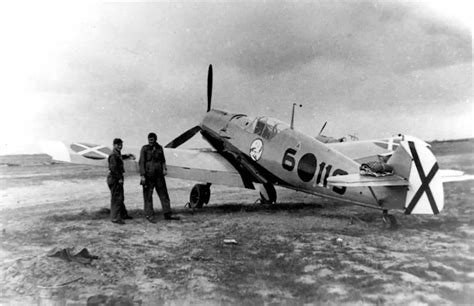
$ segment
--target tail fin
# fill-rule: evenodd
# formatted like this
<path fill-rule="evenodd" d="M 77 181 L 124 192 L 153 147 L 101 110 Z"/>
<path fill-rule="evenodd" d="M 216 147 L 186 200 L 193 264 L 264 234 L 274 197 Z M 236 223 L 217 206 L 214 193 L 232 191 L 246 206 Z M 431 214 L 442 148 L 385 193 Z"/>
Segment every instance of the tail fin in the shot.
<path fill-rule="evenodd" d="M 405 210 L 405 214 L 437 214 L 444 208 L 444 194 L 442 177 L 440 173 L 437 161 L 426 142 L 410 136 L 402 136 L 402 140 L 400 141 L 400 145 L 390 158 L 387 163 L 393 166 L 396 174 L 408 179 L 409 183 L 404 206 Z"/>

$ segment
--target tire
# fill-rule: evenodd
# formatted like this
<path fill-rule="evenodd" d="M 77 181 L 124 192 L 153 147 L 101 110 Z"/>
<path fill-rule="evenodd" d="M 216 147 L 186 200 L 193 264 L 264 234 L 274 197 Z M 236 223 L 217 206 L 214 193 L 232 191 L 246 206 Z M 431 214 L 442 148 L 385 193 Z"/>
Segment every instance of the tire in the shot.
<path fill-rule="evenodd" d="M 191 208 L 202 208 L 204 204 L 208 203 L 210 199 L 210 189 L 208 185 L 201 184 L 198 184 L 194 185 L 190 193 L 189 203 Z"/>
<path fill-rule="evenodd" d="M 383 217 L 384 222 L 385 222 L 388 229 L 392 229 L 393 230 L 398 228 L 399 226 L 398 222 L 395 216 L 388 214 Z"/>

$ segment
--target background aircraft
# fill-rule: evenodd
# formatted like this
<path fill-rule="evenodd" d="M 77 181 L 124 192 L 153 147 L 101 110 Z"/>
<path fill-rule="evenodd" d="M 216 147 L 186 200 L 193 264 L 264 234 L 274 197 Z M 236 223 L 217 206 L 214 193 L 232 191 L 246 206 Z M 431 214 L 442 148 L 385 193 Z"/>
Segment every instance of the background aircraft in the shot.
<path fill-rule="evenodd" d="M 438 214 L 443 209 L 444 203 L 443 183 L 459 179 L 463 172 L 448 170 L 440 170 L 437 162 L 427 143 L 412 136 L 400 135 L 386 139 L 344 142 L 327 142 L 322 139 L 307 136 L 280 120 L 266 116 L 250 117 L 244 114 L 228 112 L 211 108 L 213 76 L 212 65 L 208 68 L 207 112 L 200 123 L 183 133 L 165 146 L 165 155 L 167 160 L 168 176 L 200 182 L 192 188 L 190 195 L 190 206 L 199 208 L 210 201 L 211 184 L 232 186 L 259 190 L 261 201 L 265 203 L 276 203 L 277 197 L 274 185 L 381 210 L 387 222 L 396 223 L 395 218 L 387 213 L 390 209 L 403 210 L 405 214 Z M 43 151 L 59 161 L 107 166 L 107 157 L 111 149 L 103 146 L 81 143 L 66 144 L 58 142 L 48 142 L 43 145 Z M 182 149 L 178 148 L 199 132 L 214 149 Z M 132 169 L 137 170 L 137 150 L 124 155 Z"/>
<path fill-rule="evenodd" d="M 329 136 L 323 135 L 322 133 L 327 124 L 327 121 L 326 121 L 318 134 L 315 138 L 321 142 L 324 143 L 331 143 L 342 142 L 346 141 L 346 137 L 337 138 Z M 356 135 L 349 135 L 351 138 L 351 140 L 357 140 L 359 139 L 354 136 Z"/>

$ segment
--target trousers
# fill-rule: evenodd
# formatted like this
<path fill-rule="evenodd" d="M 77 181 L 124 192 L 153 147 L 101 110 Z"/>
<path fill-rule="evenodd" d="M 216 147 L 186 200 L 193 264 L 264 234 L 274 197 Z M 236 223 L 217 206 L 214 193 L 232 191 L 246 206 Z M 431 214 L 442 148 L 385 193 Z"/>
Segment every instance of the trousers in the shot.
<path fill-rule="evenodd" d="M 110 215 L 112 220 L 119 220 L 125 218 L 128 214 L 124 202 L 124 191 L 123 184 L 119 183 L 119 179 L 118 179 L 110 175 L 107 178 L 107 183 L 111 193 L 111 210 Z"/>
<path fill-rule="evenodd" d="M 147 177 L 144 185 L 143 186 L 144 208 L 146 217 L 150 217 L 154 215 L 153 202 L 153 194 L 154 190 L 156 190 L 160 199 L 163 212 L 163 214 L 170 214 L 171 212 L 170 201 L 164 176 L 159 176 L 157 177 Z"/>

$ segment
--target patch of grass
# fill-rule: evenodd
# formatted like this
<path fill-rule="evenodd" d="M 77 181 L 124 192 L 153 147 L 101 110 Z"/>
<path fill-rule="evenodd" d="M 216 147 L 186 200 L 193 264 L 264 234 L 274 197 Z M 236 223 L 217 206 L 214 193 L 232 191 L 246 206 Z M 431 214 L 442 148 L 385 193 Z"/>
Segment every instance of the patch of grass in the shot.
<path fill-rule="evenodd" d="M 351 260 L 360 264 L 367 267 L 378 270 L 383 270 L 383 263 L 379 262 L 375 259 L 372 258 L 374 257 L 364 256 L 358 256 L 350 255 Z"/>
<path fill-rule="evenodd" d="M 61 229 L 62 232 L 76 232 L 85 230 L 85 227 L 83 226 L 70 225 L 72 226 L 67 226 Z"/>
<path fill-rule="evenodd" d="M 202 210 L 195 210 L 194 212 L 197 214 L 205 213 L 218 214 L 222 213 L 223 214 L 235 212 L 243 212 L 241 213 L 250 212 L 266 212 L 270 213 L 287 212 L 289 213 L 294 212 L 305 211 L 305 213 L 311 211 L 316 211 L 320 210 L 323 206 L 317 203 L 288 203 L 266 204 L 259 204 L 237 203 L 227 203 L 229 204 L 211 205 Z"/>
<path fill-rule="evenodd" d="M 444 256 L 442 257 L 436 257 L 436 260 L 441 262 L 458 271 L 466 273 L 474 271 L 474 260 L 467 258 L 462 258 L 451 256 Z"/>
<path fill-rule="evenodd" d="M 154 279 L 159 278 L 163 278 L 167 275 L 168 271 L 165 266 L 146 266 L 144 270 L 144 274 L 149 278 Z"/>
<path fill-rule="evenodd" d="M 99 220 L 108 218 L 110 214 L 110 210 L 108 213 L 105 210 L 91 211 L 82 210 L 82 211 L 78 213 L 56 214 L 55 214 L 45 217 L 45 221 L 57 222 L 74 221 L 95 220 Z"/>
<path fill-rule="evenodd" d="M 2 247 L 9 249 L 13 246 L 29 245 L 46 246 L 51 245 L 55 243 L 54 238 L 54 233 L 52 228 L 44 226 L 40 228 L 28 229 L 24 231 L 9 231 L 4 234 L 1 243 Z"/>
<path fill-rule="evenodd" d="M 462 289 L 460 291 L 454 290 L 448 289 L 450 288 L 441 287 L 438 289 L 440 294 L 443 298 L 447 299 L 456 305 L 472 305 L 472 301 L 474 298 L 474 294 L 472 290 L 472 289 L 468 287 L 470 286 L 464 285 Z"/>
<path fill-rule="evenodd" d="M 394 266 L 389 269 L 392 271 L 403 271 L 413 275 L 422 279 L 434 279 L 430 275 L 426 273 L 427 269 L 427 267 L 422 265 L 418 266 L 415 265 L 415 264 L 408 266 L 405 264 L 399 264 L 401 265 Z"/>
<path fill-rule="evenodd" d="M 83 210 L 78 213 L 73 213 L 53 214 L 48 216 L 44 218 L 45 221 L 50 222 L 58 222 L 75 221 L 98 220 L 106 220 L 110 218 L 110 209 L 106 208 L 102 208 L 94 211 Z M 139 209 L 132 210 L 128 210 L 129 215 L 139 218 L 143 217 L 144 219 L 144 214 L 143 210 Z"/>
<path fill-rule="evenodd" d="M 435 217 L 429 216 L 422 216 L 415 219 L 409 220 L 408 222 L 404 222 L 403 228 L 406 229 L 427 230 L 435 232 L 443 232 L 455 233 L 457 228 L 465 224 L 458 216 L 440 215 Z"/>
<path fill-rule="evenodd" d="M 428 270 L 433 271 L 435 272 L 441 276 L 443 281 L 460 281 L 460 278 L 466 278 L 461 276 L 463 275 L 459 275 L 453 270 L 449 269 L 449 267 L 445 267 L 440 265 L 434 265 L 431 263 L 429 263 Z"/>
<path fill-rule="evenodd" d="M 329 267 L 334 271 L 342 271 L 346 269 L 347 265 L 348 264 L 343 263 L 339 257 L 338 255 L 326 258 L 324 258 L 319 260 L 323 265 Z"/>
<path fill-rule="evenodd" d="M 294 232 L 278 231 L 278 235 L 268 235 L 270 229 L 258 224 L 251 228 L 245 225 L 236 222 L 222 226 L 218 230 L 218 234 L 206 239 L 194 236 L 187 238 L 180 248 L 174 248 L 168 251 L 176 255 L 177 261 L 168 262 L 168 267 L 173 266 L 173 271 L 177 270 L 179 266 L 185 265 L 190 257 L 192 265 L 208 272 L 206 275 L 210 281 L 218 282 L 217 290 L 229 298 L 242 304 L 248 303 L 252 305 L 259 301 L 263 301 L 255 285 L 260 283 L 277 292 L 288 292 L 293 296 L 302 300 L 314 298 L 316 292 L 314 284 L 306 284 L 295 282 L 304 274 L 303 269 L 306 264 L 303 259 L 311 253 L 309 239 L 300 233 Z M 164 268 L 157 262 L 156 266 L 148 266 L 145 272 L 148 277 L 159 277 L 171 282 L 184 284 L 189 275 L 185 273 L 164 274 Z M 296 254 L 292 241 L 304 241 L 308 241 L 308 249 Z M 223 243 L 224 237 L 239 237 L 237 245 L 227 245 Z M 196 260 L 192 258 L 203 258 L 212 260 Z M 190 256 L 191 248 L 194 252 Z"/>

